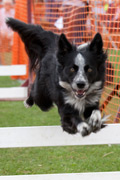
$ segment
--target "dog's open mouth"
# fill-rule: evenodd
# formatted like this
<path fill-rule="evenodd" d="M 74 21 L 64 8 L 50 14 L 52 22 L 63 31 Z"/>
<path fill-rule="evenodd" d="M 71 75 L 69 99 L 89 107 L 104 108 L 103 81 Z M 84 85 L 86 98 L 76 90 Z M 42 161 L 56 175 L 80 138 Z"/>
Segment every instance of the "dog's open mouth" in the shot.
<path fill-rule="evenodd" d="M 77 98 L 81 98 L 85 96 L 86 95 L 86 91 L 88 90 L 74 90 L 75 95 Z"/>

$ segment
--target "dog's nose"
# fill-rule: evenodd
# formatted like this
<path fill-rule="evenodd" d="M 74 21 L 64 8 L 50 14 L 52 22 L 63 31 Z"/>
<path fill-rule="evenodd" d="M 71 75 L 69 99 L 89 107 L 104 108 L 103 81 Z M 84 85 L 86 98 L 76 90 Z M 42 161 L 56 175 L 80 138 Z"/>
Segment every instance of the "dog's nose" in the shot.
<path fill-rule="evenodd" d="M 85 86 L 85 82 L 83 81 L 79 81 L 81 82 L 77 82 L 77 87 L 81 89 L 83 89 Z"/>

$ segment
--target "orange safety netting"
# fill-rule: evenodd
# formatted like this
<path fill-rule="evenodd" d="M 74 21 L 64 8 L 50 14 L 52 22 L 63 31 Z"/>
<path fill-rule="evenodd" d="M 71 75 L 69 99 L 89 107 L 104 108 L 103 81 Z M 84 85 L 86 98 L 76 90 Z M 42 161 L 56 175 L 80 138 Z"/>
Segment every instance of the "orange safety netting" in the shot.
<path fill-rule="evenodd" d="M 106 63 L 106 80 L 105 89 L 101 101 L 101 110 L 107 114 L 111 114 L 110 122 L 120 122 L 120 0 L 114 0 L 110 1 L 106 0 L 102 0 L 98 1 L 94 0 L 90 0 L 86 1 L 82 0 L 24 0 L 16 0 L 11 8 L 14 9 L 15 13 L 14 17 L 21 20 L 25 22 L 31 21 L 32 23 L 41 25 L 44 29 L 52 31 L 59 34 L 61 33 L 65 33 L 69 40 L 77 45 L 81 44 L 92 39 L 96 32 L 100 32 L 103 38 L 105 51 L 107 48 L 108 54 L 108 60 Z M 11 39 L 7 35 L 3 36 L 1 32 L 2 32 L 2 25 L 0 22 L 0 64 L 27 64 L 28 68 L 28 58 L 25 52 L 23 44 L 20 39 L 16 33 L 14 33 L 14 37 L 11 44 Z M 19 78 L 24 79 L 28 78 L 28 72 L 26 76 L 12 77 L 17 79 Z M 4 7 L 2 3 L 0 10 Z"/>
<path fill-rule="evenodd" d="M 20 77 L 18 76 L 12 76 L 12 79 L 27 79 L 28 77 L 28 57 L 25 51 L 24 45 L 19 36 L 17 33 L 14 33 L 13 40 L 13 44 L 12 51 L 13 49 L 12 59 L 12 63 L 13 65 L 20 64 L 26 64 L 27 66 L 27 71 L 26 75 Z M 27 23 L 28 21 L 27 4 L 27 1 L 23 0 L 20 1 L 16 0 L 15 9 L 15 18 L 25 22 Z"/>

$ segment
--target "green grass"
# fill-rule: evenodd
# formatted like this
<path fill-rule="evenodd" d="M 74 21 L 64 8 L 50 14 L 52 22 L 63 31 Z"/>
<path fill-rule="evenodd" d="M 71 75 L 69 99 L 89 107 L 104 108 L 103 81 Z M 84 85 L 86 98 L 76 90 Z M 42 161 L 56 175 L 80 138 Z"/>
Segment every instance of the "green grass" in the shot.
<path fill-rule="evenodd" d="M 0 152 L 0 175 L 8 175 L 29 174 L 38 174 L 59 173 L 66 173 L 93 172 L 97 172 L 116 171 L 120 171 L 120 146 L 114 146 L 108 147 L 107 145 L 105 146 L 79 146 L 61 147 L 57 147 L 31 148 L 27 148 L 5 149 L 1 149 Z"/>
<path fill-rule="evenodd" d="M 20 82 L 19 82 L 15 80 L 10 80 L 12 79 L 8 76 L 2 77 L 4 76 L 0 76 L 0 87 L 13 87 L 20 86 Z"/>
<path fill-rule="evenodd" d="M 116 171 L 120 171 L 120 145 L 106 146 L 108 145 L 102 145 L 100 146 L 80 146 L 58 147 L 48 147 L 26 148 L 18 148 L 0 149 L 0 175 L 8 175 L 29 174 L 37 174 L 60 173 L 70 173 L 87 172 Z M 39 110 L 39 108 L 35 106 L 29 109 L 25 109 L 22 102 L 0 102 L 0 127 L 4 127 L 27 126 L 31 126 L 54 125 L 60 125 L 60 118 L 57 111 L 56 107 L 52 108 L 49 112 L 46 113 Z M 20 83 L 16 81 L 11 81 L 10 77 L 0 77 L 0 87 L 20 86 Z"/>
<path fill-rule="evenodd" d="M 52 108 L 53 109 L 48 112 L 42 112 L 38 107 L 34 106 L 32 108 L 26 109 L 23 104 L 23 102 L 19 101 L 21 102 L 0 102 L 0 126 L 2 127 L 6 127 L 23 126 L 32 126 L 49 125 L 56 125 L 60 124 L 60 117 L 58 116 L 57 109 L 56 107 Z"/>

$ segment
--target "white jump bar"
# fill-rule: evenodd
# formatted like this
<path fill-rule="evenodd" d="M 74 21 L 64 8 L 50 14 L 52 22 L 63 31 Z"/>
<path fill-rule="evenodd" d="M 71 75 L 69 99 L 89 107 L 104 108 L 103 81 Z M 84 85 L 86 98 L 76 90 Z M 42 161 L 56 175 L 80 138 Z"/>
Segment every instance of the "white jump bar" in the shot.
<path fill-rule="evenodd" d="M 92 134 L 86 137 L 81 137 L 81 135 L 79 134 L 75 135 L 71 135 L 65 132 L 63 132 L 62 128 L 59 126 L 44 126 L 24 127 L 16 127 L 4 128 L 0 128 L 0 148 L 27 147 L 49 146 L 59 146 L 78 145 L 91 145 L 110 144 L 120 144 L 120 124 L 110 124 L 105 128 L 96 133 L 92 133 Z"/>
<path fill-rule="evenodd" d="M 28 95 L 28 88 L 26 87 L 11 87 L 7 88 L 0 88 L 0 100 L 2 99 L 6 100 L 5 99 L 7 100 L 16 99 L 26 99 Z"/>
<path fill-rule="evenodd" d="M 26 65 L 0 65 L 0 76 L 8 76 L 21 75 L 25 75 L 26 73 Z"/>
<path fill-rule="evenodd" d="M 72 179 L 79 180 L 120 180 L 120 172 L 98 172 L 94 173 L 76 173 L 60 174 L 49 174 L 33 175 L 24 175 L 8 176 L 0 176 L 0 180 L 74 180 Z"/>

